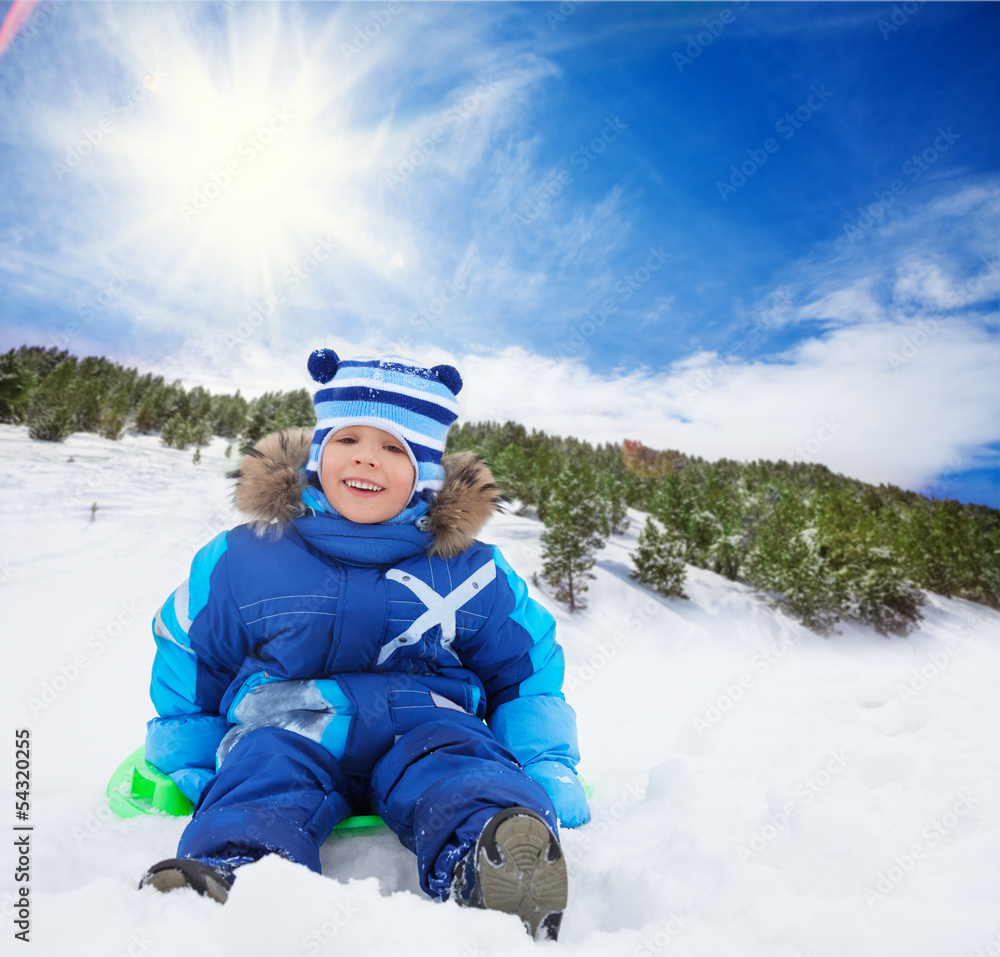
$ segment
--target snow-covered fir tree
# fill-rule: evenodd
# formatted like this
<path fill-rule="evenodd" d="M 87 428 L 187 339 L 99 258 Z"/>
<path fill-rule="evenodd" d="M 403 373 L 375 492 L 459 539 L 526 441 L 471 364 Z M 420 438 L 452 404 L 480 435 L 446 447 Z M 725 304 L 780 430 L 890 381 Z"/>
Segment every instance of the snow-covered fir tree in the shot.
<path fill-rule="evenodd" d="M 75 360 L 65 359 L 44 379 L 32 395 L 27 414 L 27 422 L 30 438 L 62 443 L 74 430 L 72 415 L 68 406 L 75 374 Z"/>
<path fill-rule="evenodd" d="M 164 423 L 161 433 L 161 444 L 171 448 L 186 450 L 191 441 L 191 432 L 189 423 L 178 413 L 176 413 Z"/>
<path fill-rule="evenodd" d="M 635 567 L 630 576 L 652 587 L 665 596 L 687 598 L 683 588 L 686 577 L 686 566 L 683 560 L 683 545 L 672 539 L 666 531 L 660 528 L 652 518 L 647 518 L 646 524 L 638 539 L 638 549 L 632 556 Z"/>
<path fill-rule="evenodd" d="M 541 535 L 543 563 L 541 577 L 552 589 L 556 599 L 567 604 L 571 612 L 587 606 L 583 596 L 589 587 L 587 582 L 595 577 L 592 573 L 596 551 L 604 546 L 606 540 L 600 531 L 606 522 L 603 499 L 598 494 L 596 477 L 592 468 L 585 462 L 571 462 L 550 482 L 544 513 L 545 532 Z"/>
<path fill-rule="evenodd" d="M 129 406 L 129 398 L 128 391 L 124 388 L 120 388 L 115 393 L 105 404 L 102 409 L 97 433 L 110 440 L 119 440 L 124 436 L 128 422 Z"/>
<path fill-rule="evenodd" d="M 762 591 L 771 592 L 773 604 L 786 610 L 806 626 L 824 635 L 832 632 L 837 621 L 844 617 L 845 609 L 844 594 L 826 550 L 818 539 L 816 528 L 809 525 L 809 513 L 804 503 L 777 482 L 764 491 L 766 507 L 756 528 L 746 570 L 748 583 Z"/>
<path fill-rule="evenodd" d="M 919 609 L 925 602 L 924 593 L 911 581 L 906 578 L 895 556 L 888 548 L 856 548 L 844 568 L 847 578 L 846 585 L 848 592 L 846 618 L 871 626 L 881 635 L 895 634 L 904 637 L 923 616 Z"/>
<path fill-rule="evenodd" d="M 31 398 L 38 376 L 18 360 L 13 349 L 0 357 L 0 422 L 18 424 L 23 424 L 26 419 Z"/>
<path fill-rule="evenodd" d="M 622 534 L 628 529 L 630 521 L 627 515 L 627 508 L 624 488 L 618 477 L 606 471 L 600 480 L 600 493 L 604 503 L 603 511 L 605 518 L 602 534 L 606 536 Z"/>

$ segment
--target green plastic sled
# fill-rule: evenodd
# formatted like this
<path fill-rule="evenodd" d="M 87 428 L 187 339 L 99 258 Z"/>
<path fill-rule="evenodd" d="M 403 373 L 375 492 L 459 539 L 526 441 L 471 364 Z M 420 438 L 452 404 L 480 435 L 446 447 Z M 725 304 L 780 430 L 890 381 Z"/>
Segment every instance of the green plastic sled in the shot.
<path fill-rule="evenodd" d="M 106 792 L 110 808 L 118 817 L 127 818 L 147 814 L 163 813 L 173 816 L 186 816 L 192 814 L 193 806 L 190 800 L 180 792 L 170 777 L 145 760 L 144 747 L 140 747 L 122 762 L 111 776 Z M 380 832 L 388 829 L 379 815 L 358 815 L 344 819 L 334 829 L 330 837 L 345 837 Z"/>
<path fill-rule="evenodd" d="M 160 813 L 180 817 L 191 815 L 193 804 L 176 786 L 170 777 L 145 760 L 144 747 L 140 746 L 122 762 L 111 776 L 106 791 L 110 808 L 117 816 L 124 818 Z M 385 831 L 387 827 L 379 815 L 358 815 L 344 819 L 332 831 L 331 838 L 357 836 Z M 592 789 L 584 779 L 579 777 L 588 798 L 592 797 Z"/>

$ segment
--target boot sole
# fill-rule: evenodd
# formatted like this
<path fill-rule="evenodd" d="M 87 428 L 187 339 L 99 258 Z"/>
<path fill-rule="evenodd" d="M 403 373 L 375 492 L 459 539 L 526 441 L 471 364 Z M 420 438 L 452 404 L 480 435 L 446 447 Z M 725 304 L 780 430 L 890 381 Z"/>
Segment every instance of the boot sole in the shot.
<path fill-rule="evenodd" d="M 565 860 L 558 843 L 542 820 L 517 809 L 511 809 L 511 815 L 494 822 L 481 837 L 477 848 L 479 892 L 483 906 L 488 909 L 518 915 L 534 939 L 556 939 L 568 896 L 568 881 Z"/>
<path fill-rule="evenodd" d="M 164 893 L 179 889 L 188 888 L 221 904 L 225 904 L 231 886 L 224 882 L 207 866 L 188 859 L 172 859 L 158 863 L 143 877 L 139 887 L 151 886 Z"/>

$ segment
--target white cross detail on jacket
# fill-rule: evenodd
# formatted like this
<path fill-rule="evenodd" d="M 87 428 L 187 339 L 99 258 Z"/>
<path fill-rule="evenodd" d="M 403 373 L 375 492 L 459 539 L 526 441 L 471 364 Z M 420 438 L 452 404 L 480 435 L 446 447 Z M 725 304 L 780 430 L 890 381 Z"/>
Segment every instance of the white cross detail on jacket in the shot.
<path fill-rule="evenodd" d="M 491 559 L 447 595 L 441 596 L 427 584 L 413 575 L 394 568 L 386 572 L 386 577 L 405 586 L 425 605 L 427 610 L 417 618 L 407 630 L 382 647 L 377 662 L 380 666 L 400 647 L 420 640 L 427 631 L 440 623 L 442 634 L 441 647 L 459 661 L 458 656 L 451 648 L 456 636 L 455 612 L 465 604 L 483 587 L 494 580 L 496 573 L 495 563 Z"/>

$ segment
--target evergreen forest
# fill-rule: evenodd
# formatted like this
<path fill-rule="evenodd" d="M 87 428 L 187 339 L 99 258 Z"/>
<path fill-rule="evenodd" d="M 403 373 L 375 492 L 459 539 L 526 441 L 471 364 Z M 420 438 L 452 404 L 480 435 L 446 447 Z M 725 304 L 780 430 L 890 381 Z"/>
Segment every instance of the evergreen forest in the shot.
<path fill-rule="evenodd" d="M 534 508 L 545 525 L 543 579 L 557 598 L 579 608 L 596 552 L 606 536 L 621 530 L 629 507 L 647 514 L 633 557 L 634 577 L 664 595 L 684 597 L 685 565 L 704 568 L 768 594 L 772 603 L 822 635 L 830 634 L 839 620 L 870 624 L 880 635 L 906 635 L 920 620 L 926 590 L 1000 609 L 1000 511 L 984 506 L 934 499 L 890 485 L 876 486 L 833 473 L 823 465 L 798 462 L 706 460 L 674 450 L 652 450 L 635 441 L 600 445 L 549 435 L 511 423 L 466 423 L 451 430 L 448 451 L 473 450 L 490 462 L 502 492 L 520 509 Z"/>

